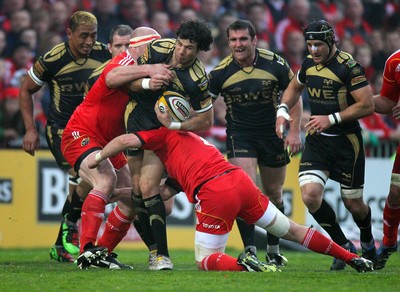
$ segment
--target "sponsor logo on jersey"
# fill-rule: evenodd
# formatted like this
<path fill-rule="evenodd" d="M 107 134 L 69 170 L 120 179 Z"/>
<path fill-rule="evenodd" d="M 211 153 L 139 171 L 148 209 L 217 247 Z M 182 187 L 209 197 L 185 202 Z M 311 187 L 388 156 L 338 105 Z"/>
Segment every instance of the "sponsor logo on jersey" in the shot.
<path fill-rule="evenodd" d="M 207 229 L 219 229 L 222 227 L 218 224 L 212 224 L 202 223 L 202 226 Z"/>
<path fill-rule="evenodd" d="M 396 67 L 395 72 L 400 72 L 400 65 L 399 63 Z"/>
<path fill-rule="evenodd" d="M 354 86 L 366 81 L 367 81 L 365 76 L 358 76 L 351 79 L 351 85 Z"/>
<path fill-rule="evenodd" d="M 90 138 L 88 137 L 86 138 L 84 138 L 81 142 L 81 146 L 83 146 L 83 147 L 88 145 L 90 141 Z"/>

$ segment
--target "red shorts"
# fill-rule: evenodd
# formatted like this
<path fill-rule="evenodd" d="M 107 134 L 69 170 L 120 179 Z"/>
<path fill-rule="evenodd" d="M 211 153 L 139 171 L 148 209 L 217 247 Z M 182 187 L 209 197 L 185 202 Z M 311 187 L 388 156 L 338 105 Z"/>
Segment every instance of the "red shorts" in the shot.
<path fill-rule="evenodd" d="M 269 199 L 262 193 L 245 172 L 241 169 L 237 169 L 211 180 L 204 184 L 196 196 L 196 202 L 195 207 L 197 219 L 196 226 L 196 230 L 201 232 L 215 234 L 224 234 L 230 232 L 235 221 L 236 217 L 240 217 L 249 224 L 253 224 L 259 220 L 265 212 L 269 203 Z"/>
<path fill-rule="evenodd" d="M 88 134 L 80 130 L 78 137 L 75 130 L 71 132 L 67 127 L 64 131 L 62 138 L 61 147 L 63 155 L 67 162 L 74 167 L 77 172 L 79 168 L 79 165 L 75 165 L 78 160 L 82 161 L 84 157 L 85 157 L 92 152 L 97 149 L 102 149 L 106 145 L 106 141 L 99 141 L 99 139 L 95 137 L 92 137 Z M 127 162 L 125 154 L 121 153 L 115 156 L 110 158 L 110 160 L 115 169 L 119 169 L 123 167 Z"/>

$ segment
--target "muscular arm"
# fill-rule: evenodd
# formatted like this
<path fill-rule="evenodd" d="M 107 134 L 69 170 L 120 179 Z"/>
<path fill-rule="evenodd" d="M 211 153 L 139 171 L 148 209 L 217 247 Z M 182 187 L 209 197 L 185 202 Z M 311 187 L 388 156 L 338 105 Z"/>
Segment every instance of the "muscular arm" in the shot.
<path fill-rule="evenodd" d="M 375 107 L 375 112 L 382 114 L 391 114 L 393 108 L 396 104 L 395 102 L 385 97 L 378 94 L 373 96 L 374 103 Z"/>
<path fill-rule="evenodd" d="M 25 127 L 26 132 L 24 136 L 23 143 L 23 149 L 28 153 L 33 156 L 38 147 L 39 143 L 39 135 L 37 131 L 34 119 L 34 109 L 33 94 L 38 91 L 41 87 L 34 82 L 28 73 L 21 86 L 19 94 L 19 100 L 20 108 Z"/>
<path fill-rule="evenodd" d="M 370 115 L 374 112 L 374 103 L 372 90 L 370 86 L 366 86 L 351 92 L 351 94 L 356 102 L 352 105 L 340 112 L 340 115 L 342 122 L 353 121 L 364 117 Z"/>
<path fill-rule="evenodd" d="M 201 113 L 196 114 L 192 116 L 186 121 L 182 122 L 179 130 L 188 131 L 206 131 L 212 127 L 214 116 L 212 107 L 208 111 Z M 161 113 L 156 102 L 154 109 L 160 122 L 166 127 L 169 128 L 172 122 L 172 119 L 168 112 L 168 108 L 165 113 Z"/>
<path fill-rule="evenodd" d="M 111 88 L 115 88 L 126 85 L 130 87 L 129 83 L 136 80 L 136 86 L 140 86 L 141 90 L 141 79 L 140 81 L 136 79 L 148 77 L 152 77 L 157 74 L 164 76 L 167 79 L 172 79 L 174 73 L 170 70 L 168 65 L 160 64 L 150 64 L 138 65 L 134 65 L 124 66 L 119 66 L 113 69 L 107 73 L 106 78 L 106 82 L 107 86 Z"/>
<path fill-rule="evenodd" d="M 130 147 L 137 148 L 141 147 L 142 143 L 140 139 L 134 134 L 126 134 L 118 136 L 111 141 L 96 155 L 88 155 L 88 164 L 89 168 L 95 168 L 100 162 L 121 152 Z M 99 157 L 100 154 L 101 159 L 94 157 Z"/>
<path fill-rule="evenodd" d="M 281 100 L 281 104 L 286 104 L 290 110 L 290 114 L 294 114 L 295 120 L 293 126 L 291 125 L 295 131 L 300 128 L 300 124 L 302 109 L 302 102 L 300 97 L 302 92 L 305 86 L 299 83 L 295 76 L 291 81 L 288 86 L 283 93 Z M 276 121 L 276 132 L 279 138 L 283 138 L 283 131 L 286 127 L 287 122 L 293 122 L 293 120 L 290 116 L 288 120 L 282 116 L 277 116 Z"/>

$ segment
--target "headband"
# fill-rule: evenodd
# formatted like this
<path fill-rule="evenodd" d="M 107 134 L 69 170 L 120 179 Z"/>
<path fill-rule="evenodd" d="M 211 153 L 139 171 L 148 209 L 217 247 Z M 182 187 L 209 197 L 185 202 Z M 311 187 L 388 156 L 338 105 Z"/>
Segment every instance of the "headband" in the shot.
<path fill-rule="evenodd" d="M 152 41 L 158 39 L 159 39 L 162 37 L 158 34 L 149 34 L 151 35 L 140 36 L 134 37 L 130 39 L 130 42 L 129 47 L 138 47 L 147 44 Z"/>

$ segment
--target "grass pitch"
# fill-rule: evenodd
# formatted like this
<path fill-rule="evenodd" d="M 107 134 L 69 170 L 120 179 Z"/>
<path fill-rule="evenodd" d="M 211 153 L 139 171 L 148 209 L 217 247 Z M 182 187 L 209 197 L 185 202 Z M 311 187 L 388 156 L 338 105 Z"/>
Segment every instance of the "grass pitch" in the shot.
<path fill-rule="evenodd" d="M 120 261 L 133 266 L 135 270 L 108 270 L 98 269 L 80 270 L 73 264 L 63 264 L 49 260 L 48 249 L 0 249 L 0 291 L 138 291 L 236 291 L 336 291 L 400 291 L 400 254 L 396 253 L 390 258 L 385 269 L 364 274 L 358 273 L 350 267 L 340 272 L 330 272 L 329 267 L 333 258 L 309 252 L 303 252 L 283 251 L 284 255 L 288 258 L 288 265 L 282 269 L 282 273 L 214 272 L 198 271 L 194 263 L 194 254 L 192 250 L 171 250 L 171 257 L 175 266 L 174 271 L 167 271 L 155 272 L 147 270 L 147 252 L 143 250 L 116 250 Z M 226 253 L 237 256 L 241 251 L 228 249 Z M 260 250 L 259 257 L 265 256 Z"/>

